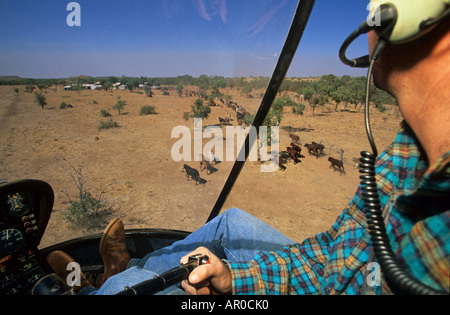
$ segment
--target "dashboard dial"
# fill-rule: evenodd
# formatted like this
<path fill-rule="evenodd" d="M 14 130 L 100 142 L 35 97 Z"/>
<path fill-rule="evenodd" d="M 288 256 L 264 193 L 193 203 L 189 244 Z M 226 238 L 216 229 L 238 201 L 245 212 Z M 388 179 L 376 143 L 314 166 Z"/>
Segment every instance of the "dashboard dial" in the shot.
<path fill-rule="evenodd" d="M 24 241 L 24 238 L 22 233 L 20 230 L 12 228 L 8 228 L 10 229 L 5 229 L 0 231 L 0 257 L 3 257 L 8 255 L 20 249 Z"/>
<path fill-rule="evenodd" d="M 25 214 L 30 210 L 32 202 L 32 198 L 28 193 L 24 192 L 15 192 L 17 193 L 12 193 L 7 195 L 7 199 L 6 201 L 10 216 L 17 217 L 21 216 Z"/>

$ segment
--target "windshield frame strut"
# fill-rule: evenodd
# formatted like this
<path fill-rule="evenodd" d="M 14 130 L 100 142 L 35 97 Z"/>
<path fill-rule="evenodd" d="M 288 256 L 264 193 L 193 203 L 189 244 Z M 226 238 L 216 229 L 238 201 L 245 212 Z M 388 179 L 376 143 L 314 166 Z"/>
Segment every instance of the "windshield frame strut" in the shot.
<path fill-rule="evenodd" d="M 258 136 L 259 134 L 259 128 L 264 122 L 271 108 L 277 93 L 285 77 L 297 50 L 310 16 L 316 0 L 300 0 L 298 5 L 287 37 L 282 51 L 275 69 L 260 106 L 252 124 L 255 128 Z M 218 216 L 229 195 L 231 192 L 249 155 L 250 150 L 245 148 L 251 148 L 258 137 L 252 137 L 248 134 L 238 156 L 239 157 L 245 156 L 245 159 L 237 158 L 220 194 L 207 220 L 209 222 Z"/>

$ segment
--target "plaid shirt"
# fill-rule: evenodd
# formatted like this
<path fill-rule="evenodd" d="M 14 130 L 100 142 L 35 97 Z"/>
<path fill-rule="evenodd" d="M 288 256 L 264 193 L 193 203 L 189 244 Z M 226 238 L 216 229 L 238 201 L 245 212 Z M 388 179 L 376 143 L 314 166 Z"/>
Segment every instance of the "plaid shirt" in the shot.
<path fill-rule="evenodd" d="M 378 186 L 381 204 L 388 216 L 387 231 L 393 250 L 396 254 L 400 263 L 407 272 L 423 283 L 440 291 L 449 293 L 450 201 L 450 150 L 434 164 L 428 167 L 413 131 L 403 122 L 402 127 L 393 144 L 378 157 L 376 166 Z M 234 294 L 386 294 L 392 293 L 381 273 L 377 272 L 377 264 L 369 262 L 371 243 L 367 228 L 361 192 L 359 188 L 348 208 L 343 211 L 331 229 L 306 240 L 301 244 L 286 247 L 278 252 L 262 252 L 250 262 L 227 262 L 232 274 Z M 367 288 L 365 292 L 360 292 L 366 279 Z"/>

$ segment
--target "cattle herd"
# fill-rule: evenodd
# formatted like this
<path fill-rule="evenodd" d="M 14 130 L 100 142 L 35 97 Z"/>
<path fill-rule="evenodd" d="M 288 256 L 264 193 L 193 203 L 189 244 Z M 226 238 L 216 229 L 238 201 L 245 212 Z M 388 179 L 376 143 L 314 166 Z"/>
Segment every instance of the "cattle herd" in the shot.
<path fill-rule="evenodd" d="M 290 146 L 286 148 L 286 151 L 281 151 L 280 155 L 279 164 L 280 169 L 284 171 L 286 168 L 285 164 L 287 164 L 290 159 L 294 161 L 294 164 L 301 162 L 300 158 L 304 158 L 306 156 L 301 155 L 302 148 L 298 145 L 300 140 L 299 136 L 292 134 L 289 135 L 293 142 L 291 142 Z M 322 156 L 325 148 L 323 144 L 312 141 L 314 142 L 305 144 L 304 147 L 307 149 L 310 156 L 315 156 L 317 159 Z M 337 171 L 341 172 L 341 174 L 345 174 L 345 171 L 342 158 L 343 150 L 341 150 L 341 155 L 340 159 L 329 157 L 328 160 L 331 164 L 330 167 Z"/>
<path fill-rule="evenodd" d="M 302 150 L 300 146 L 300 138 L 298 135 L 290 134 L 289 136 L 292 140 L 289 147 L 287 147 L 285 151 L 281 151 L 279 155 L 279 168 L 283 171 L 287 169 L 286 164 L 293 159 L 294 165 L 301 162 L 300 158 L 305 158 L 305 156 L 301 154 Z M 236 103 L 229 100 L 217 99 L 214 101 L 210 101 L 210 106 L 226 106 L 231 109 L 236 113 L 236 119 L 239 126 L 248 124 L 246 119 L 250 114 L 241 106 Z M 201 156 L 200 167 L 200 171 L 205 171 L 207 175 L 217 172 L 218 170 L 215 166 L 220 162 L 212 153 L 207 157 Z M 196 169 L 184 164 L 181 171 L 185 173 L 188 181 L 192 179 L 197 184 L 206 184 L 208 181 L 200 177 L 200 172 Z M 322 143 L 313 142 L 311 143 L 303 144 L 310 156 L 315 156 L 318 160 L 323 154 L 325 147 Z M 330 166 L 334 171 L 338 171 L 342 174 L 346 174 L 343 163 L 343 151 L 342 149 L 340 159 L 329 157 Z M 219 121 L 220 125 L 224 125 L 231 124 L 232 119 L 230 114 L 229 117 L 219 117 Z M 354 157 L 353 161 L 356 161 Z"/>

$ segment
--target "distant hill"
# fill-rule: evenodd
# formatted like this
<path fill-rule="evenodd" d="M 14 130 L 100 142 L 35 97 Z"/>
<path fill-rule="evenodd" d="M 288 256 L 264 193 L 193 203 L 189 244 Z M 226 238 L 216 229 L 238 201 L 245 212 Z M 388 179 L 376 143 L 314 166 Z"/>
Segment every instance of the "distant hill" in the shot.
<path fill-rule="evenodd" d="M 20 80 L 23 79 L 17 76 L 0 76 L 0 80 L 6 81 L 9 80 Z"/>

